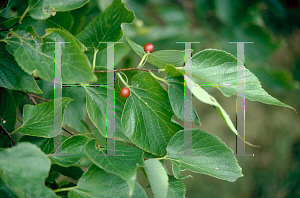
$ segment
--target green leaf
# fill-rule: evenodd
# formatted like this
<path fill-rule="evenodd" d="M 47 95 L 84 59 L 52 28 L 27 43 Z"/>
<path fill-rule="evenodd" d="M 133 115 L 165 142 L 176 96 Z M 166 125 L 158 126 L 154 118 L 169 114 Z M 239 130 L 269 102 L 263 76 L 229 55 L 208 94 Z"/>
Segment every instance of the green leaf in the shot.
<path fill-rule="evenodd" d="M 182 74 L 178 72 L 177 74 L 177 70 L 174 67 L 170 66 L 165 66 L 167 77 L 165 81 L 169 86 L 168 92 L 170 103 L 175 114 L 180 120 L 185 121 L 194 121 L 195 125 L 200 125 L 200 120 L 194 108 L 194 106 L 192 106 L 192 118 L 188 117 L 185 117 L 184 112 L 184 102 L 185 94 L 184 90 L 185 90 L 184 82 L 184 78 Z"/>
<path fill-rule="evenodd" d="M 76 135 L 71 137 L 64 141 L 58 150 L 62 151 L 61 152 L 57 152 L 49 156 L 53 164 L 57 164 L 61 166 L 67 167 L 76 165 L 77 166 L 81 165 L 83 166 L 87 164 L 82 165 L 83 161 L 84 163 L 88 162 L 84 148 L 85 148 L 85 144 L 90 140 L 89 138 L 83 135 Z"/>
<path fill-rule="evenodd" d="M 85 90 L 83 87 L 79 87 L 75 85 L 76 86 L 68 87 L 62 87 L 62 97 L 68 97 L 74 99 L 73 103 L 68 104 L 67 108 L 65 110 L 64 115 L 63 126 L 65 126 L 68 128 L 72 127 L 72 131 L 76 131 L 80 133 L 85 133 L 85 129 L 80 120 L 84 120 L 85 118 L 86 111 L 85 94 Z M 54 98 L 54 94 L 53 83 L 45 80 L 39 79 L 38 84 L 43 91 L 43 93 L 41 97 L 46 99 L 51 100 Z"/>
<path fill-rule="evenodd" d="M 121 126 L 121 118 L 123 107 L 124 107 L 125 99 L 120 96 L 119 91 L 120 93 L 120 88 L 118 84 L 118 80 L 116 78 L 115 87 L 116 96 L 115 99 L 115 106 L 108 106 L 107 108 L 107 88 L 105 87 L 86 87 L 86 106 L 88 114 L 91 120 L 103 136 L 106 136 L 106 133 L 107 111 L 110 111 L 115 112 L 115 128 L 114 137 L 122 138 L 123 139 L 127 141 L 128 140 L 126 136 L 124 134 L 123 130 Z M 115 96 L 110 96 L 113 97 Z"/>
<path fill-rule="evenodd" d="M 24 92 L 13 90 L 10 91 L 10 92 L 14 99 L 16 106 L 17 108 L 23 100 L 25 98 L 26 94 L 22 93 Z"/>
<path fill-rule="evenodd" d="M 191 91 L 194 96 L 201 101 L 207 104 L 213 105 L 213 106 L 218 112 L 227 125 L 231 130 L 233 132 L 238 136 L 240 137 L 234 125 L 229 116 L 223 108 L 217 101 L 214 97 L 209 94 L 203 89 L 198 85 L 193 82 L 190 77 L 189 77 L 185 75 L 185 79 L 187 83 L 187 86 Z M 248 144 L 253 146 L 255 146 L 251 144 L 247 142 L 245 142 Z"/>
<path fill-rule="evenodd" d="M 82 7 L 85 4 L 89 2 L 89 0 L 74 0 L 70 1 L 52 0 L 30 0 L 28 1 L 29 7 L 27 8 L 29 11 L 29 13 L 32 18 L 39 19 L 46 19 L 56 14 L 56 12 L 60 12 L 69 11 L 78 8 Z"/>
<path fill-rule="evenodd" d="M 53 21 L 48 19 L 46 20 L 36 20 L 28 16 L 26 16 L 22 21 L 22 22 L 23 23 L 19 24 L 13 28 L 13 32 L 17 34 L 21 37 L 29 38 L 29 37 L 33 36 L 34 39 L 39 38 L 46 34 L 46 29 L 51 28 L 56 28 L 61 29 L 63 28 Z M 6 28 L 8 28 L 17 23 L 20 19 L 18 18 L 12 18 L 3 22 L 3 26 L 4 24 Z M 11 40 L 8 38 L 6 38 L 7 41 Z"/>
<path fill-rule="evenodd" d="M 59 173 L 63 175 L 71 178 L 75 180 L 81 179 L 80 178 L 84 172 L 83 171 L 80 167 L 71 166 L 69 167 L 63 167 L 56 164 L 52 164 L 51 166 L 51 170 L 53 170 L 55 172 Z"/>
<path fill-rule="evenodd" d="M 28 92 L 43 93 L 37 85 L 33 77 L 25 72 L 20 67 L 14 59 L 14 57 L 5 49 L 6 45 L 4 42 L 0 42 L 0 86 L 8 89 L 15 90 L 26 91 Z"/>
<path fill-rule="evenodd" d="M 103 12 L 93 19 L 85 28 L 85 29 L 76 36 L 85 46 L 89 48 L 93 48 L 101 51 L 107 47 L 107 43 L 98 43 L 101 42 L 117 42 L 123 37 L 123 32 L 121 26 L 122 23 L 132 23 L 135 17 L 133 11 L 129 11 L 121 0 L 114 0 L 110 6 Z"/>
<path fill-rule="evenodd" d="M 76 187 L 71 188 L 68 194 L 69 198 L 79 198 L 77 197 L 84 198 L 98 197 L 115 198 L 128 198 L 129 194 L 129 189 L 126 181 L 116 175 L 106 172 L 95 165 L 92 165 L 87 172 L 83 174 Z M 142 187 L 135 181 L 134 193 L 131 198 L 147 198 L 146 194 Z"/>
<path fill-rule="evenodd" d="M 131 48 L 127 45 L 123 43 L 116 43 L 118 44 L 114 44 L 114 55 L 115 57 L 114 62 L 116 66 L 121 62 L 131 50 Z M 107 62 L 107 52 L 106 50 L 102 50 L 104 51 L 97 52 L 96 58 L 95 69 L 96 71 L 101 70 L 107 70 L 107 66 L 106 68 Z M 93 62 L 94 54 L 94 50 L 90 50 L 86 52 L 86 53 L 91 63 Z M 97 77 L 99 75 L 106 76 L 106 73 L 96 73 Z M 101 83 L 103 84 L 106 84 L 106 77 L 105 79 L 105 83 Z M 95 83 L 93 84 L 97 84 L 99 83 Z"/>
<path fill-rule="evenodd" d="M 50 20 L 54 21 L 57 24 L 67 30 L 70 31 L 74 23 L 74 17 L 72 16 L 70 11 L 68 12 L 62 12 L 56 13 L 56 15 L 55 16 L 50 18 Z"/>
<path fill-rule="evenodd" d="M 237 59 L 233 56 L 225 51 L 212 49 L 208 49 L 199 52 L 192 57 L 192 71 L 193 81 L 197 83 L 212 84 L 222 85 L 225 84 L 237 84 Z M 255 75 L 246 68 L 245 69 L 245 91 L 244 93 L 246 98 L 252 101 L 258 101 L 263 103 L 292 108 L 292 107 L 281 102 L 267 93 L 262 87 L 259 81 Z M 237 91 L 236 86 L 223 86 L 217 87 L 223 94 L 224 96 L 228 96 L 235 95 Z M 242 65 L 244 63 L 239 63 Z"/>
<path fill-rule="evenodd" d="M 176 178 L 170 175 L 168 175 L 169 183 L 168 191 L 167 196 L 167 198 L 185 198 L 186 187 L 185 186 L 182 180 Z"/>
<path fill-rule="evenodd" d="M 168 153 L 166 159 L 170 160 L 173 164 L 173 173 L 176 178 L 181 178 L 180 170 L 189 170 L 200 173 L 212 176 L 214 177 L 232 182 L 238 178 L 243 176 L 241 172 L 241 169 L 237 162 L 232 150 L 227 147 L 225 143 L 221 142 L 219 138 L 202 130 L 196 129 L 191 129 L 193 130 L 180 131 L 171 139 L 168 145 L 167 150 Z M 184 155 L 184 132 L 192 132 L 192 155 Z"/>
<path fill-rule="evenodd" d="M 62 90 L 62 96 L 65 97 L 69 97 L 74 99 L 74 101 L 68 105 L 68 106 L 65 111 L 64 118 L 64 125 L 65 125 L 72 128 L 80 133 L 84 133 L 85 129 L 80 120 L 84 120 L 85 119 L 86 109 L 86 102 L 85 91 L 83 87 L 63 87 Z M 53 92 L 53 88 L 52 86 L 52 90 Z"/>
<path fill-rule="evenodd" d="M 143 165 L 143 152 L 133 147 L 117 142 L 115 142 L 115 156 L 106 155 L 104 149 L 99 150 L 99 149 L 95 147 L 96 141 L 93 139 L 86 144 L 85 149 L 87 155 L 92 162 L 100 168 L 106 171 L 106 172 L 114 174 L 119 176 L 127 182 L 130 190 L 130 195 L 132 195 L 134 191 L 135 182 L 136 176 L 136 172 L 139 166 L 139 165 Z"/>
<path fill-rule="evenodd" d="M 131 93 L 127 100 L 123 110 L 122 119 L 122 127 L 126 136 L 127 136 L 129 140 L 140 148 L 155 155 L 164 156 L 166 153 L 166 145 L 175 133 L 182 129 L 181 126 L 171 121 L 173 115 L 166 90 L 148 73 L 140 73 L 132 77 L 132 86 L 129 88 Z"/>
<path fill-rule="evenodd" d="M 158 67 L 159 68 L 163 68 L 168 65 L 171 65 L 176 67 L 181 66 L 183 66 L 184 62 L 184 58 L 185 54 L 184 50 L 180 51 L 181 50 L 163 50 L 159 51 L 155 51 L 149 54 L 148 53 L 148 57 L 147 62 L 151 63 L 153 65 Z M 143 47 L 141 46 L 129 39 L 129 37 L 125 36 L 124 36 L 129 44 L 136 53 L 141 57 L 142 57 L 146 54 L 144 51 Z"/>
<path fill-rule="evenodd" d="M 30 105 L 26 104 L 24 107 L 23 112 L 23 124 L 22 126 L 18 128 L 18 132 L 28 135 L 32 136 L 43 137 L 49 138 L 58 135 L 60 131 L 54 131 L 55 127 L 54 126 L 54 114 L 55 116 L 54 107 L 54 101 L 55 100 L 44 103 L 35 105 Z M 70 98 L 62 98 L 62 119 L 63 117 L 63 113 L 68 103 L 69 103 L 73 100 Z"/>
<path fill-rule="evenodd" d="M 10 190 L 5 184 L 5 182 L 4 184 L 1 178 L 0 179 L 0 188 L 1 196 L 7 198 L 17 198 L 17 195 Z"/>
<path fill-rule="evenodd" d="M 1 125 L 8 131 L 13 131 L 15 126 L 16 120 L 16 106 L 13 98 L 11 94 L 7 91 L 4 88 L 0 87 L 0 118 L 6 121 L 7 122 L 3 123 L 0 120 Z"/>
<path fill-rule="evenodd" d="M 27 73 L 36 75 L 40 77 L 49 81 L 53 82 L 54 72 L 54 43 L 46 43 L 49 42 L 55 42 L 59 41 L 64 42 L 70 42 L 68 43 L 62 44 L 61 48 L 62 60 L 62 83 L 79 83 L 92 82 L 98 80 L 92 71 L 90 63 L 87 57 L 83 52 L 83 48 L 75 37 L 69 33 L 65 31 L 58 29 L 49 28 L 46 35 L 44 36 L 42 40 L 30 37 L 22 37 L 13 32 L 11 33 L 16 37 L 12 37 L 15 39 L 10 39 L 6 40 L 7 42 L 16 45 L 20 46 L 14 50 L 14 54 L 15 58 L 18 63 Z"/>
<path fill-rule="evenodd" d="M 144 167 L 147 177 L 148 180 L 155 198 L 165 198 L 167 197 L 168 187 L 168 176 L 164 168 L 160 162 L 156 159 L 151 159 L 144 161 L 145 166 Z"/>
<path fill-rule="evenodd" d="M 7 8 L 7 6 L 10 0 L 2 0 L 0 3 L 0 13 Z"/>
<path fill-rule="evenodd" d="M 0 176 L 8 189 L 9 189 L 19 197 L 21 198 L 30 197 L 36 197 L 55 198 L 56 196 L 54 192 L 50 189 L 45 186 L 45 179 L 47 178 L 51 163 L 45 154 L 37 147 L 29 143 L 21 143 L 16 146 L 5 150 L 0 152 Z"/>
<path fill-rule="evenodd" d="M 25 135 L 18 139 L 18 142 L 29 142 L 36 145 L 37 146 L 46 154 L 50 154 L 54 152 L 57 148 L 54 148 L 54 138 L 47 138 L 31 136 L 29 136 Z M 63 142 L 64 141 L 69 137 L 65 136 L 61 136 Z"/>

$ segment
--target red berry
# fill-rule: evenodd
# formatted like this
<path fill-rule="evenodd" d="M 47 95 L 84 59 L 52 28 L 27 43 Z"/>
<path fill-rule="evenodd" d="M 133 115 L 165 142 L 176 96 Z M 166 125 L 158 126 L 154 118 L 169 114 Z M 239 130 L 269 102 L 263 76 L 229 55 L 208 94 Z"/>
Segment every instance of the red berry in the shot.
<path fill-rule="evenodd" d="M 128 98 L 130 94 L 130 92 L 129 88 L 125 87 L 121 89 L 120 94 L 123 98 Z"/>
<path fill-rule="evenodd" d="M 149 53 L 153 52 L 154 48 L 154 46 L 150 43 L 148 43 L 144 45 L 144 50 L 147 54 L 148 51 Z"/>

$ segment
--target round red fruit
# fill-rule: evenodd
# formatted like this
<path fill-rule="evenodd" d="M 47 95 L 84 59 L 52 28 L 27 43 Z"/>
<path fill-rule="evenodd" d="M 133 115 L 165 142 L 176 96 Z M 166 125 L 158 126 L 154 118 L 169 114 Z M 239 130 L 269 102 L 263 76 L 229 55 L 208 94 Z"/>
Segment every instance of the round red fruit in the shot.
<path fill-rule="evenodd" d="M 144 50 L 146 53 L 150 53 L 153 52 L 154 48 L 154 46 L 150 43 L 148 43 L 144 45 Z"/>
<path fill-rule="evenodd" d="M 125 87 L 121 89 L 120 94 L 123 98 L 128 98 L 130 96 L 130 92 L 129 88 Z"/>

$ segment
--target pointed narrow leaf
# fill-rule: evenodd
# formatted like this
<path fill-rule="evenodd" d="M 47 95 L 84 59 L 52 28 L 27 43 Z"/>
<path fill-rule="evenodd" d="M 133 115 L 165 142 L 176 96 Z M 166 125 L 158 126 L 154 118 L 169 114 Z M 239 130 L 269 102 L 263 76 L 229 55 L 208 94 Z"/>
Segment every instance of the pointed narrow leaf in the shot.
<path fill-rule="evenodd" d="M 197 129 L 193 129 L 188 131 L 192 133 L 192 155 L 184 155 L 184 130 L 178 132 L 170 141 L 167 148 L 168 153 L 166 159 L 170 160 L 173 164 L 173 170 L 174 176 L 178 178 L 182 175 L 178 174 L 180 170 L 189 170 L 200 173 L 212 176 L 214 177 L 232 182 L 236 180 L 237 178 L 242 177 L 241 169 L 237 162 L 232 150 L 225 145 L 219 138 L 202 130 Z"/>
<path fill-rule="evenodd" d="M 178 72 L 177 74 L 177 70 L 174 67 L 170 66 L 165 66 L 167 77 L 165 80 L 168 85 L 169 85 L 168 92 L 170 103 L 175 114 L 180 120 L 185 121 L 194 121 L 195 125 L 200 125 L 200 120 L 195 110 L 193 104 L 192 107 L 192 118 L 190 117 L 185 117 L 185 109 L 184 104 L 185 98 L 185 94 L 184 89 L 185 91 L 184 82 L 184 78 L 182 74 Z"/>
<path fill-rule="evenodd" d="M 36 19 L 46 19 L 56 14 L 56 12 L 61 12 L 73 10 L 81 7 L 90 1 L 88 0 L 74 0 L 70 1 L 52 0 L 29 0 L 28 5 L 29 3 L 29 8 L 28 6 L 30 16 Z"/>
<path fill-rule="evenodd" d="M 230 84 L 232 85 L 237 84 L 237 59 L 233 56 L 225 51 L 212 49 L 206 49 L 195 54 L 190 61 L 192 60 L 192 71 L 193 81 L 199 83 L 211 84 L 215 84 L 219 85 L 218 89 L 226 96 L 236 95 L 237 90 L 235 86 L 219 86 L 225 84 Z M 259 81 L 255 75 L 246 68 L 245 69 L 245 98 L 246 98 L 252 101 L 258 101 L 263 103 L 268 104 L 292 108 L 292 107 L 281 102 L 267 93 L 262 87 Z M 191 76 L 191 74 L 186 73 L 186 75 Z M 242 65 L 244 63 L 239 63 Z"/>
<path fill-rule="evenodd" d="M 187 86 L 191 91 L 194 96 L 201 101 L 207 104 L 213 105 L 215 107 L 219 114 L 231 130 L 233 132 L 237 135 L 239 135 L 234 125 L 228 115 L 223 108 L 217 101 L 214 97 L 209 94 L 203 89 L 198 85 L 193 82 L 190 77 L 189 77 L 185 75 L 186 83 L 187 81 Z"/>
<path fill-rule="evenodd" d="M 56 198 L 55 193 L 50 189 L 45 186 L 45 180 L 47 177 L 50 169 L 51 163 L 47 157 L 39 148 L 32 144 L 28 143 L 21 143 L 16 146 L 2 151 L 0 153 L 0 176 L 7 187 L 19 197 L 37 197 L 52 198 Z"/>
<path fill-rule="evenodd" d="M 164 68 L 165 66 L 170 65 L 177 67 L 179 66 L 183 66 L 184 62 L 184 58 L 185 54 L 184 50 L 180 51 L 181 50 L 163 50 L 159 51 L 155 51 L 149 54 L 148 53 L 148 57 L 147 62 L 148 62 L 160 68 Z M 129 37 L 125 36 L 126 39 L 129 44 L 136 53 L 141 57 L 143 57 L 145 53 L 143 47 L 141 46 L 129 39 Z"/>
<path fill-rule="evenodd" d="M 55 113 L 54 108 L 54 101 L 55 100 L 44 103 L 35 105 L 30 105 L 26 104 L 24 107 L 23 112 L 23 124 L 20 128 L 19 126 L 18 132 L 28 135 L 32 136 L 43 137 L 49 138 L 58 135 L 60 131 L 54 131 L 54 117 Z M 69 103 L 73 100 L 70 98 L 62 98 L 62 119 L 63 117 L 63 113 L 68 103 Z"/>
<path fill-rule="evenodd" d="M 95 140 L 93 139 L 88 142 L 85 147 L 86 154 L 93 163 L 105 171 L 119 176 L 127 182 L 130 190 L 130 195 L 132 195 L 134 191 L 135 182 L 136 178 L 136 173 L 139 165 L 143 165 L 143 156 L 142 158 L 143 152 L 135 148 L 122 143 L 116 142 L 115 146 L 115 150 L 116 156 L 112 156 L 106 155 L 104 149 L 99 150 L 95 145 Z"/>
<path fill-rule="evenodd" d="M 114 0 L 110 6 L 103 12 L 93 19 L 91 23 L 81 32 L 76 36 L 85 46 L 89 48 L 93 48 L 101 51 L 107 47 L 107 44 L 98 42 L 116 42 L 122 39 L 123 33 L 121 26 L 122 23 L 132 23 L 135 17 L 133 11 L 129 11 L 121 0 Z"/>
<path fill-rule="evenodd" d="M 14 58 L 6 49 L 6 45 L 4 42 L 0 42 L 0 86 L 12 90 L 17 90 L 30 92 L 41 93 L 43 92 L 40 89 L 37 85 L 33 77 L 24 71 L 20 67 L 17 63 Z"/>
<path fill-rule="evenodd" d="M 118 176 L 107 172 L 99 168 L 95 165 L 92 165 L 87 172 L 83 174 L 76 187 L 73 188 L 69 191 L 68 196 L 70 198 L 87 198 L 96 197 L 117 198 L 129 198 L 129 189 L 126 181 L 125 181 Z M 147 198 L 146 194 L 142 187 L 135 181 L 135 190 L 133 196 L 130 198 Z"/>
<path fill-rule="evenodd" d="M 166 145 L 175 133 L 182 129 L 181 126 L 171 121 L 173 115 L 166 90 L 148 73 L 141 73 L 134 76 L 132 80 L 132 85 L 134 86 L 129 87 L 131 93 L 126 102 L 121 119 L 123 131 L 130 141 L 145 151 L 150 152 L 156 155 L 163 156 L 166 154 Z"/>

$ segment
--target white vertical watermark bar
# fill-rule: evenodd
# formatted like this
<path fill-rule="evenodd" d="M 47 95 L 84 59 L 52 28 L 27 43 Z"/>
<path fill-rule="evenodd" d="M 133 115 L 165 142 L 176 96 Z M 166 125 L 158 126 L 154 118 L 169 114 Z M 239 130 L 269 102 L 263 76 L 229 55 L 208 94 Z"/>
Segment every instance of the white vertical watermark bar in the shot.
<path fill-rule="evenodd" d="M 115 104 L 114 91 L 114 84 L 115 72 L 107 72 L 107 155 L 114 155 L 115 153 L 115 145 L 114 136 L 115 126 L 115 108 L 113 108 L 114 110 L 114 111 L 108 111 L 108 107 L 114 107 Z M 107 45 L 107 70 L 111 70 L 110 71 L 114 70 L 114 43 L 112 42 L 108 42 Z"/>
<path fill-rule="evenodd" d="M 114 98 L 115 92 L 115 85 L 114 87 L 115 79 L 115 72 L 107 72 L 107 99 L 106 101 L 107 105 L 106 110 L 107 108 L 107 131 L 106 138 L 107 142 L 106 149 L 106 156 L 123 156 L 123 154 L 116 154 L 115 151 L 115 140 L 114 136 L 115 128 L 115 96 Z M 110 71 L 114 70 L 115 62 L 114 57 L 115 59 L 114 52 L 114 44 L 117 43 L 123 43 L 121 42 L 98 42 L 101 43 L 106 43 L 107 45 L 107 70 Z M 109 107 L 113 107 L 113 111 L 109 111 Z M 101 154 L 97 154 L 101 156 L 103 155 Z"/>
<path fill-rule="evenodd" d="M 192 122 L 193 124 L 192 117 L 192 108 L 193 110 L 192 103 L 192 94 L 190 89 L 188 89 L 185 85 L 184 92 L 184 152 L 183 156 L 192 156 Z M 191 78 L 192 78 L 192 63 L 191 59 L 192 55 L 192 51 L 191 44 L 194 43 L 201 43 L 199 42 L 175 42 L 178 43 L 184 43 L 185 45 L 185 64 L 184 69 L 185 67 L 185 72 L 188 76 L 186 77 Z M 190 82 L 186 78 L 184 82 L 185 84 Z"/>
<path fill-rule="evenodd" d="M 240 136 L 242 139 L 236 137 L 236 156 L 255 156 L 252 154 L 245 154 L 245 102 L 245 58 L 244 60 L 245 52 L 245 43 L 254 43 L 252 42 L 228 42 L 231 43 L 236 43 L 237 45 L 237 93 L 236 114 L 237 112 L 236 118 L 237 132 Z"/>
<path fill-rule="evenodd" d="M 58 41 L 56 42 L 46 42 L 49 43 L 54 43 L 54 72 L 54 122 L 53 129 L 55 134 L 59 134 L 58 135 L 54 137 L 54 149 L 58 148 L 57 149 L 53 155 L 65 155 L 70 156 L 67 154 L 62 154 L 62 146 L 61 148 L 62 142 L 62 118 L 63 120 L 62 111 L 62 63 L 61 59 L 62 55 L 62 51 L 61 46 L 64 43 L 70 43 L 68 42 L 64 42 Z"/>

